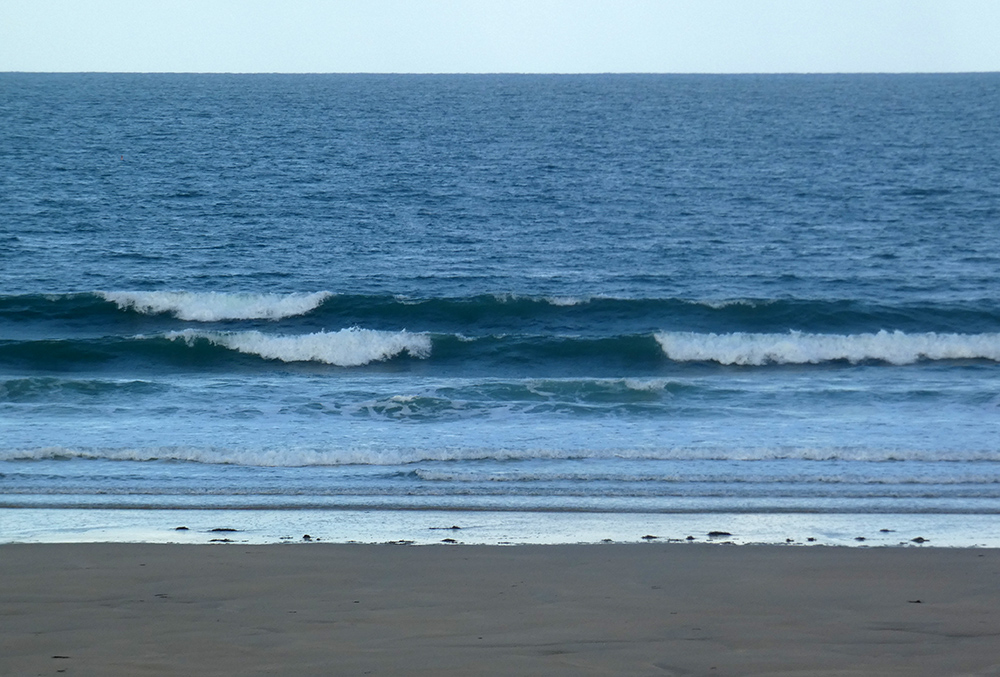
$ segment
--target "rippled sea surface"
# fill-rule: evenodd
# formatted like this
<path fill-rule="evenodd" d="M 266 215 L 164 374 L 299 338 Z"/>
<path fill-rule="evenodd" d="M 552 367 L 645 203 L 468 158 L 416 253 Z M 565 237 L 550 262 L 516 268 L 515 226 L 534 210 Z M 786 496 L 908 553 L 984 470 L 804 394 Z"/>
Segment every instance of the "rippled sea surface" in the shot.
<path fill-rule="evenodd" d="M 1000 515 L 1000 81 L 999 75 L 709 76 L 491 76 L 0 74 L 0 460 L 0 508 L 59 516 L 152 511 L 425 511 L 759 516 Z"/>

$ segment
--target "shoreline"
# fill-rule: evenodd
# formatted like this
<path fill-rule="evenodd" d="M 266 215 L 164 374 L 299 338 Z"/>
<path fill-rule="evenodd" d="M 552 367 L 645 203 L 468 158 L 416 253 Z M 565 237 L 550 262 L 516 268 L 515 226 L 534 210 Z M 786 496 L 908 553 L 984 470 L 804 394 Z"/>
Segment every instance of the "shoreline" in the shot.
<path fill-rule="evenodd" d="M 331 543 L 399 543 L 427 545 L 443 542 L 470 545 L 539 545 L 663 542 L 814 546 L 1000 548 L 997 515 L 966 514 L 722 513 L 617 513 L 414 510 L 138 510 L 2 508 L 0 512 L 0 543 L 235 543 L 249 545 L 311 541 Z"/>
<path fill-rule="evenodd" d="M 711 547 L 705 544 L 412 547 L 331 544 L 206 547 L 178 545 L 106 544 L 9 544 L 0 546 L 0 571 L 6 590 L 0 601 L 0 674 L 154 675 L 179 674 L 566 675 L 838 675 L 925 676 L 992 674 L 1000 667 L 1000 592 L 995 583 L 1000 564 L 999 549 Z"/>

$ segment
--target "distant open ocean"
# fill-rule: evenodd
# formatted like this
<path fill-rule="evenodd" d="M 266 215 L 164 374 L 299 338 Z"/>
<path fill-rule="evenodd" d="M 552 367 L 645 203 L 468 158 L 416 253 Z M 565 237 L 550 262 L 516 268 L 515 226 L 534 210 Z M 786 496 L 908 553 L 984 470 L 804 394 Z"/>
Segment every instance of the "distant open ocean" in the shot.
<path fill-rule="evenodd" d="M 864 544 L 1000 545 L 1000 75 L 635 76 L 175 75 L 4 73 L 0 82 L 0 540 L 211 540 L 225 527 L 231 540 L 392 540 L 518 543 L 679 538 L 724 530 L 732 541 Z"/>

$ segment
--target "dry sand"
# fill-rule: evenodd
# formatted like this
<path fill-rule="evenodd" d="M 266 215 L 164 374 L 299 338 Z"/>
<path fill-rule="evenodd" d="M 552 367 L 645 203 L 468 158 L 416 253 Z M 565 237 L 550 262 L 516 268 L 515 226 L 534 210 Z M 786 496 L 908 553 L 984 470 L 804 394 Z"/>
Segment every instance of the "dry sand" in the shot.
<path fill-rule="evenodd" d="M 474 546 L 310 545 L 13 544 L 0 546 L 0 675 L 715 675 L 1000 675 L 1000 550 L 900 548 L 885 549 L 665 544 L 494 547 Z"/>

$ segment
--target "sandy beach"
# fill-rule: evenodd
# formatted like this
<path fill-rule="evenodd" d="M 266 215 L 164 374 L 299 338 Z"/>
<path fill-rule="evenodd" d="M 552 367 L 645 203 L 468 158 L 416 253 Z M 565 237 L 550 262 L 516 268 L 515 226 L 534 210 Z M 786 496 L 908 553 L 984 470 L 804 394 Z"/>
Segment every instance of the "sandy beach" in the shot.
<path fill-rule="evenodd" d="M 1000 672 L 1000 549 L 858 548 L 661 544 L 491 547 L 465 546 L 338 545 L 311 543 L 290 545 L 14 544 L 0 546 L 0 674 L 6 675 L 569 675 L 994 675 Z"/>

